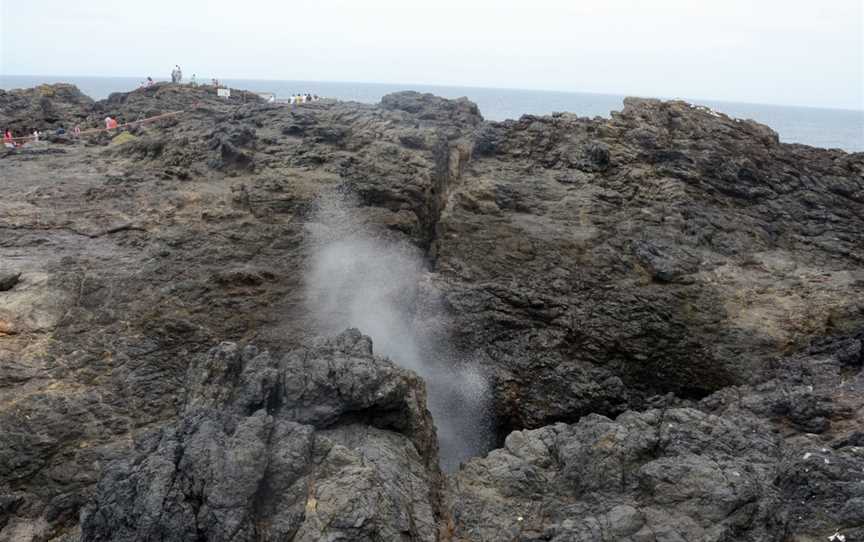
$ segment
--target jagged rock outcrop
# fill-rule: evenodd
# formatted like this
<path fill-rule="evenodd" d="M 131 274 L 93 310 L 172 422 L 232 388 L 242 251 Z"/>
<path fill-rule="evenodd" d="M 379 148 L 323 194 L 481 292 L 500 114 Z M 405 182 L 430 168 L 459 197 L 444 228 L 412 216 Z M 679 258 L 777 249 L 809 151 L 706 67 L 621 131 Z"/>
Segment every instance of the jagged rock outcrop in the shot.
<path fill-rule="evenodd" d="M 496 372 L 499 413 L 508 428 L 534 427 L 595 412 L 613 415 L 670 391 L 681 397 L 698 398 L 724 387 L 750 381 L 771 357 L 797 350 L 816 337 L 853 331 L 864 322 L 864 220 L 864 155 L 778 143 L 772 130 L 750 121 L 741 121 L 681 102 L 627 99 L 623 110 L 609 121 L 585 119 L 566 114 L 486 124 L 479 133 L 476 155 L 453 188 L 438 227 L 434 250 L 439 279 L 456 316 L 453 330 L 463 346 L 479 346 Z"/>
<path fill-rule="evenodd" d="M 171 112 L 191 110 L 195 108 L 225 105 L 241 106 L 245 104 L 260 104 L 265 102 L 255 93 L 244 91 L 233 91 L 229 98 L 221 98 L 217 96 L 215 87 L 207 85 L 194 86 L 165 83 L 158 83 L 148 87 L 143 87 L 131 92 L 112 93 L 109 97 L 94 104 L 94 121 L 108 114 L 129 121 L 151 117 Z"/>
<path fill-rule="evenodd" d="M 546 540 L 558 542 L 725 540 L 750 541 L 825 540 L 840 529 L 848 541 L 864 535 L 864 450 L 861 446 L 860 417 L 864 409 L 864 347 L 863 335 L 820 343 L 803 354 L 777 362 L 774 376 L 761 385 L 727 388 L 689 408 L 676 407 L 624 413 L 614 420 L 592 413 L 573 425 L 558 424 L 508 435 L 504 448 L 472 462 L 454 476 L 452 487 L 453 540 L 478 541 L 517 540 Z M 826 439 L 826 427 L 833 426 L 832 435 Z"/>
<path fill-rule="evenodd" d="M 430 264 L 419 299 L 443 299 L 447 321 L 425 322 L 425 306 L 414 316 L 456 350 L 481 363 L 491 382 L 500 441 L 516 429 L 506 448 L 454 475 L 450 500 L 480 513 L 434 516 L 455 537 L 492 536 L 509 503 L 544 502 L 550 514 L 523 520 L 523 539 L 576 536 L 592 517 L 602 524 L 615 507 L 640 526 L 622 537 L 678 520 L 688 532 L 759 532 L 764 512 L 777 511 L 776 525 L 807 538 L 861 525 L 844 505 L 818 518 L 809 513 L 805 493 L 858 499 L 852 476 L 861 440 L 859 370 L 810 353 L 788 358 L 824 336 L 850 334 L 861 328 L 864 155 L 779 143 L 769 128 L 680 103 L 630 99 L 611 119 L 584 119 L 568 114 L 486 123 L 473 104 L 410 92 L 387 96 L 379 106 L 322 101 L 295 107 L 216 98 L 211 89 L 163 85 L 112 97 L 86 111 L 95 127 L 106 114 L 128 119 L 182 109 L 181 115 L 139 127 L 127 143 L 94 136 L 76 144 L 0 154 L 4 183 L 0 220 L 0 540 L 75 540 L 81 511 L 87 505 L 87 533 L 104 537 L 114 518 L 129 513 L 150 526 L 176 520 L 216 534 L 220 505 L 242 533 L 262 532 L 277 508 L 262 509 L 255 492 L 281 444 L 330 441 L 351 466 L 377 448 L 389 457 L 363 462 L 391 487 L 408 487 L 404 478 L 381 474 L 392 464 L 400 476 L 430 472 L 431 451 L 410 430 L 380 421 L 388 416 L 356 417 L 333 406 L 343 398 L 317 394 L 325 421 L 269 403 L 247 403 L 240 380 L 204 383 L 190 377 L 189 365 L 224 340 L 281 353 L 298 351 L 312 334 L 302 292 L 322 193 L 349 192 L 358 198 L 357 221 L 424 250 Z M 727 469 L 700 463 L 698 449 L 673 447 L 658 417 L 675 412 L 686 444 L 706 441 L 708 426 L 765 428 L 769 435 L 724 433 L 705 453 L 725 466 L 757 461 L 745 488 L 759 506 L 722 493 L 738 487 L 689 482 L 701 471 L 712 481 Z M 548 457 L 561 452 L 577 477 L 601 476 L 575 459 L 623 457 L 635 468 L 668 468 L 689 481 L 678 488 L 645 474 L 644 483 L 607 490 L 579 489 Z M 829 463 L 818 479 L 780 477 L 781 464 L 842 442 L 843 461 Z M 230 377 L 284 373 L 294 363 L 278 354 L 256 369 L 240 350 Z M 411 503 L 400 498 L 363 525 L 398 524 L 414 506 L 436 506 L 437 496 Z M 335 485 L 337 473 L 304 461 L 303 473 L 284 485 L 286 503 L 301 479 Z M 157 518 L 157 504 L 144 501 L 170 481 L 161 464 L 183 481 L 165 502 L 179 515 Z M 608 430 L 628 437 L 596 452 L 573 443 Z M 214 478 L 204 467 L 229 464 L 247 451 L 249 467 Z M 770 493 L 803 499 L 802 512 L 766 499 Z M 524 460 L 519 442 L 537 440 L 547 446 Z M 245 496 L 235 501 L 221 500 L 230 482 Z M 781 355 L 801 376 L 771 368 Z M 193 450 L 186 463 L 169 461 L 180 448 Z M 152 474 L 153 493 L 132 486 Z M 650 519 L 646 506 L 671 516 L 669 521 Z M 823 376 L 838 389 L 805 383 Z M 123 537 L 146 536 L 127 523 Z M 285 508 L 301 511 L 304 494 Z M 240 426 L 249 440 L 231 437 Z"/>
<path fill-rule="evenodd" d="M 75 125 L 85 121 L 94 104 L 93 100 L 82 93 L 75 85 L 62 84 L 47 84 L 28 89 L 0 90 L 0 130 L 10 129 L 16 137 L 29 135 L 35 130 L 48 130 L 63 127 L 70 129 Z"/>
<path fill-rule="evenodd" d="M 293 352 L 278 361 L 249 347 L 242 350 L 228 342 L 213 350 L 206 358 L 190 366 L 187 378 L 188 400 L 180 419 L 138 439 L 132 457 L 106 466 L 93 504 L 83 512 L 82 539 L 96 541 L 197 540 L 436 540 L 441 484 L 434 429 L 425 404 L 425 388 L 417 376 L 373 355 L 371 340 L 352 329 L 334 338 Z"/>

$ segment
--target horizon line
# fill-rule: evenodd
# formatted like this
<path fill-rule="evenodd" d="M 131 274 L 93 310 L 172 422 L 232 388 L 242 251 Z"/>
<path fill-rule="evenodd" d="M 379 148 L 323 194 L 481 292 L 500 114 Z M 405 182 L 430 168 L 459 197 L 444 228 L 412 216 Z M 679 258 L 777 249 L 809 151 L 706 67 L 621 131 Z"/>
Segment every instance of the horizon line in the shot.
<path fill-rule="evenodd" d="M 444 88 L 448 87 L 485 90 L 500 90 L 530 92 L 541 92 L 567 94 L 585 94 L 625 98 L 629 97 L 644 98 L 654 98 L 668 101 L 679 100 L 694 104 L 699 101 L 732 104 L 777 107 L 782 107 L 864 113 L 864 104 L 859 108 L 840 107 L 820 105 L 785 104 L 751 101 L 735 101 L 730 99 L 677 97 L 645 94 L 600 92 L 594 91 L 549 89 L 543 88 L 529 88 L 486 86 L 458 84 L 412 82 L 414 83 L 346 80 L 312 79 L 273 79 L 269 78 L 219 77 L 220 81 L 233 79 L 238 81 L 285 82 L 292 81 L 314 83 L 344 83 L 370 85 L 406 86 L 405 90 L 412 90 L 411 85 Z M 43 74 L 8 74 L 0 73 L 0 80 L 4 77 L 49 77 L 58 78 L 62 77 L 104 79 L 118 78 L 137 79 L 142 77 L 135 75 L 81 75 L 61 74 L 57 75 Z M 156 82 L 165 82 L 167 78 L 157 78 Z M 204 76 L 203 81 L 209 79 Z"/>

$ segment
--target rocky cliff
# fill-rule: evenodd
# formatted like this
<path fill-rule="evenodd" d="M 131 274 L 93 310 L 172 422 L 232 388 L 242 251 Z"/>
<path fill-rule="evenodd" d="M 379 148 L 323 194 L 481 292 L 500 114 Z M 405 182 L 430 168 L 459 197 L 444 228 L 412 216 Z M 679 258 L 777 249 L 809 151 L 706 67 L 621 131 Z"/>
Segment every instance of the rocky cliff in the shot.
<path fill-rule="evenodd" d="M 864 320 L 864 155 L 780 143 L 769 128 L 680 102 L 631 99 L 610 120 L 565 114 L 486 123 L 474 103 L 407 92 L 386 96 L 378 106 L 324 101 L 291 108 L 240 96 L 220 101 L 211 89 L 161 85 L 91 103 L 66 87 L 0 94 L 3 120 L 44 127 L 46 108 L 94 125 L 107 114 L 130 120 L 172 111 L 184 113 L 135 128 L 119 139 L 97 134 L 75 144 L 45 144 L 0 154 L 4 191 L 0 214 L 0 540 L 823 540 L 840 530 L 850 541 L 864 535 L 864 385 L 861 331 Z M 493 451 L 443 475 L 425 387 L 393 344 L 401 326 L 366 331 L 362 310 L 352 330 L 324 340 L 310 311 L 308 279 L 328 197 L 344 196 L 353 228 L 373 230 L 378 238 L 411 246 L 422 259 L 422 271 L 400 294 L 411 329 L 425 330 L 418 347 L 442 371 L 467 359 L 487 383 Z M 379 343 L 392 360 L 372 355 Z"/>

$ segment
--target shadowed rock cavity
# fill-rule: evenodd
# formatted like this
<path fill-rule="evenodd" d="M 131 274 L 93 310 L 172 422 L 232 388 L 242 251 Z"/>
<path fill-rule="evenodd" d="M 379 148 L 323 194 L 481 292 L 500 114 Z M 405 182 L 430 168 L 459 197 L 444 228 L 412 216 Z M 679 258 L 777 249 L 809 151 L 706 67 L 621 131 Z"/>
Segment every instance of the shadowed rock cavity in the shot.
<path fill-rule="evenodd" d="M 839 531 L 850 541 L 864 536 L 864 450 L 859 418 L 864 409 L 863 332 L 856 336 L 820 342 L 801 354 L 780 361 L 764 384 L 725 389 L 691 406 L 629 411 L 613 419 L 592 413 L 573 424 L 555 424 L 538 429 L 510 433 L 503 448 L 471 462 L 451 478 L 450 505 L 454 525 L 453 540 L 477 541 L 520 540 L 623 542 L 700 540 L 709 541 L 821 540 Z"/>

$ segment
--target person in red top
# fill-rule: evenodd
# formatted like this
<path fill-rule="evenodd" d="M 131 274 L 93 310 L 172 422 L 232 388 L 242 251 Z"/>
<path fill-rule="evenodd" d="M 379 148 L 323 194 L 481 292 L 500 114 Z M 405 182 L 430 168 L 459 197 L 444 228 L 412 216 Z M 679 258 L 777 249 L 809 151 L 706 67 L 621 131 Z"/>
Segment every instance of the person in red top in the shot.
<path fill-rule="evenodd" d="M 11 147 L 15 148 L 15 144 L 14 139 L 12 133 L 9 129 L 5 129 L 3 138 L 4 146 Z"/>

